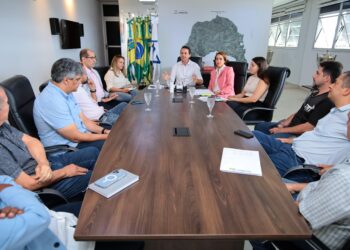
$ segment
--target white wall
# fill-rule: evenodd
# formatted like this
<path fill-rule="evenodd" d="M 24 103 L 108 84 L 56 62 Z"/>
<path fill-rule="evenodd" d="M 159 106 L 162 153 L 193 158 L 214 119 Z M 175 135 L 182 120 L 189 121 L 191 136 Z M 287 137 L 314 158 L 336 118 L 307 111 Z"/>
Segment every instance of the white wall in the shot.
<path fill-rule="evenodd" d="M 244 35 L 244 46 L 246 50 L 245 56 L 248 61 L 252 58 L 259 55 L 266 56 L 268 40 L 269 27 L 272 9 L 272 0 L 248 0 L 225 0 L 215 1 L 211 0 L 205 1 L 196 0 L 198 1 L 180 0 L 175 1 L 165 0 L 159 0 L 158 6 L 159 10 L 159 35 L 160 51 L 162 62 L 162 68 L 169 68 L 175 63 L 181 46 L 187 42 L 190 35 L 193 24 L 199 21 L 211 21 L 217 14 L 211 11 L 224 11 L 218 15 L 229 19 L 238 27 L 238 32 Z M 188 14 L 174 14 L 174 10 L 181 11 L 187 11 Z"/>
<path fill-rule="evenodd" d="M 0 27 L 1 41 L 0 52 L 1 58 L 0 77 L 0 81 L 17 74 L 22 74 L 29 78 L 35 92 L 38 93 L 38 87 L 41 83 L 50 78 L 50 70 L 53 62 L 62 57 L 68 57 L 79 61 L 79 53 L 80 49 L 60 49 L 59 35 L 51 35 L 49 21 L 50 17 L 75 21 L 84 24 L 84 37 L 81 37 L 81 48 L 88 47 L 96 51 L 97 56 L 102 55 L 103 51 L 100 10 L 100 5 L 98 1 L 92 0 L 1 0 L 0 7 Z"/>
<path fill-rule="evenodd" d="M 301 35 L 299 39 L 299 46 L 296 48 L 271 48 L 274 52 L 273 58 L 270 65 L 283 66 L 288 66 L 291 70 L 291 75 L 287 81 L 299 85 L 312 85 L 312 75 L 317 67 L 317 54 L 321 55 L 327 52 L 326 50 L 313 48 L 315 35 L 318 21 L 319 9 L 318 1 L 307 1 L 306 9 L 303 18 L 301 31 Z M 350 51 L 329 50 L 330 53 L 338 55 L 336 59 L 344 65 L 344 70 L 350 70 L 349 63 L 350 65 Z"/>
<path fill-rule="evenodd" d="M 272 9 L 272 0 L 248 0 L 222 0 L 218 1 L 208 0 L 175 0 L 159 0 L 157 5 L 159 16 L 159 43 L 162 69 L 168 69 L 175 63 L 179 53 L 180 47 L 186 43 L 190 35 L 193 24 L 199 21 L 211 21 L 217 14 L 210 11 L 224 11 L 218 15 L 231 19 L 238 28 L 238 32 L 244 35 L 244 43 L 246 51 L 246 58 L 248 61 L 256 55 L 266 56 L 268 40 L 269 27 Z M 147 14 L 147 9 L 153 6 L 138 3 L 138 0 L 119 0 L 119 3 L 121 16 L 130 12 L 136 15 Z M 181 11 L 187 11 L 188 14 L 174 14 L 174 10 Z"/>

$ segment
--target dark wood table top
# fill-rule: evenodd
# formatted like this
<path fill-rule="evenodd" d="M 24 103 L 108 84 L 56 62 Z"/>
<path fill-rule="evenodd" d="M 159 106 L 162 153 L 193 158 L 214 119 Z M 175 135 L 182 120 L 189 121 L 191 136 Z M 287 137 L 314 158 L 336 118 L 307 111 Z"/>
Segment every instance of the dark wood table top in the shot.
<path fill-rule="evenodd" d="M 311 232 L 281 180 L 273 164 L 256 139 L 246 139 L 233 134 L 234 129 L 248 129 L 240 118 L 224 103 L 216 103 L 213 111 L 214 119 L 207 119 L 208 109 L 206 104 L 196 99 L 194 104 L 190 105 L 186 96 L 183 103 L 172 103 L 172 98 L 168 91 L 162 89 L 159 97 L 152 96 L 151 112 L 145 112 L 146 105 L 129 105 L 113 128 L 102 150 L 91 179 L 91 183 L 116 168 L 122 168 L 140 176 L 140 181 L 107 200 L 89 189 L 86 193 L 75 234 L 77 240 L 146 239 L 279 239 L 308 238 Z M 225 173 L 219 170 L 223 147 L 255 150 L 259 151 L 263 175 L 262 177 Z M 173 127 L 189 127 L 191 137 L 173 137 Z M 144 99 L 141 92 L 135 99 Z"/>

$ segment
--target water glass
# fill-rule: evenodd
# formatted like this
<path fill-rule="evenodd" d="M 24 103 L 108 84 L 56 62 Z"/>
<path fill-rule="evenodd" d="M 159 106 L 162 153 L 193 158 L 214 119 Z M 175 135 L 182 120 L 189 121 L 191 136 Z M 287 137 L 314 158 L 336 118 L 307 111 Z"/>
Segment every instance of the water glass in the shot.
<path fill-rule="evenodd" d="M 147 109 L 146 107 L 145 111 L 151 111 L 151 109 L 149 107 L 151 101 L 152 95 L 152 93 L 150 92 L 145 92 L 144 94 L 144 98 L 147 105 Z"/>
<path fill-rule="evenodd" d="M 155 97 L 159 97 L 159 94 L 160 84 L 159 80 L 156 80 L 155 85 L 156 89 L 156 93 Z"/>
<path fill-rule="evenodd" d="M 207 105 L 209 109 L 209 114 L 206 116 L 209 118 L 213 118 L 214 116 L 212 114 L 212 110 L 215 104 L 215 96 L 209 96 L 207 99 Z"/>
<path fill-rule="evenodd" d="M 192 86 L 190 88 L 189 86 L 189 91 L 191 99 L 192 100 L 188 103 L 192 103 L 190 104 L 195 103 L 193 99 L 195 94 L 196 88 Z"/>

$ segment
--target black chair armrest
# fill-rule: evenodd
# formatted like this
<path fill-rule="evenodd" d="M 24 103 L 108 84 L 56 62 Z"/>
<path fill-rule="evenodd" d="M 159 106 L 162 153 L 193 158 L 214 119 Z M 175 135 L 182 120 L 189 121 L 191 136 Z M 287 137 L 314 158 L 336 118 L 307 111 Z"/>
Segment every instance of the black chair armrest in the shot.
<path fill-rule="evenodd" d="M 279 249 L 280 250 L 330 250 L 326 245 L 313 235 L 312 235 L 311 239 L 302 240 L 288 241 L 279 241 L 275 240 L 271 241 L 273 245 Z"/>
<path fill-rule="evenodd" d="M 283 178 L 292 178 L 294 174 L 295 175 L 298 175 L 303 174 L 308 175 L 312 177 L 314 181 L 316 181 L 320 179 L 320 174 L 319 174 L 321 169 L 318 167 L 314 165 L 306 164 L 302 164 L 304 165 L 299 165 L 295 167 L 289 169 L 283 176 Z"/>
<path fill-rule="evenodd" d="M 102 122 L 99 122 L 98 125 L 104 128 L 111 130 L 112 126 L 111 124 Z"/>
<path fill-rule="evenodd" d="M 246 125 L 255 125 L 259 123 L 269 121 L 268 119 L 260 119 L 248 120 L 245 118 L 249 115 L 248 114 L 255 112 L 257 113 L 261 112 L 268 111 L 274 112 L 272 111 L 276 108 L 259 107 L 255 107 L 248 109 L 244 112 L 242 116 L 242 120 L 244 121 Z"/>
<path fill-rule="evenodd" d="M 68 203 L 68 201 L 59 191 L 49 188 L 45 188 L 34 191 L 38 194 L 38 195 L 44 204 L 50 209 L 54 207 L 59 205 Z"/>
<path fill-rule="evenodd" d="M 52 153 L 60 151 L 67 151 L 74 152 L 80 150 L 77 148 L 71 147 L 67 145 L 55 145 L 53 146 L 49 146 L 44 148 L 46 153 Z"/>
<path fill-rule="evenodd" d="M 259 107 L 255 107 L 248 109 L 245 111 L 244 112 L 242 118 L 243 121 L 246 115 L 247 116 L 250 112 L 255 111 L 263 110 L 266 111 L 272 111 L 276 109 L 277 108 L 273 108 Z"/>

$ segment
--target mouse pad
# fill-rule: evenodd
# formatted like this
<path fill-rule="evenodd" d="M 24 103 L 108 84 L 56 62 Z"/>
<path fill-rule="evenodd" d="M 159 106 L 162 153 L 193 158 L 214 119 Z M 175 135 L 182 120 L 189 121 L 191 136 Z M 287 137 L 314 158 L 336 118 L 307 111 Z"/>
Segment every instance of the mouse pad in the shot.
<path fill-rule="evenodd" d="M 173 103 L 182 103 L 183 102 L 183 98 L 175 97 L 173 99 Z"/>
<path fill-rule="evenodd" d="M 173 136 L 179 136 L 186 137 L 190 136 L 190 133 L 189 128 L 185 127 L 175 127 L 173 130 Z"/>

